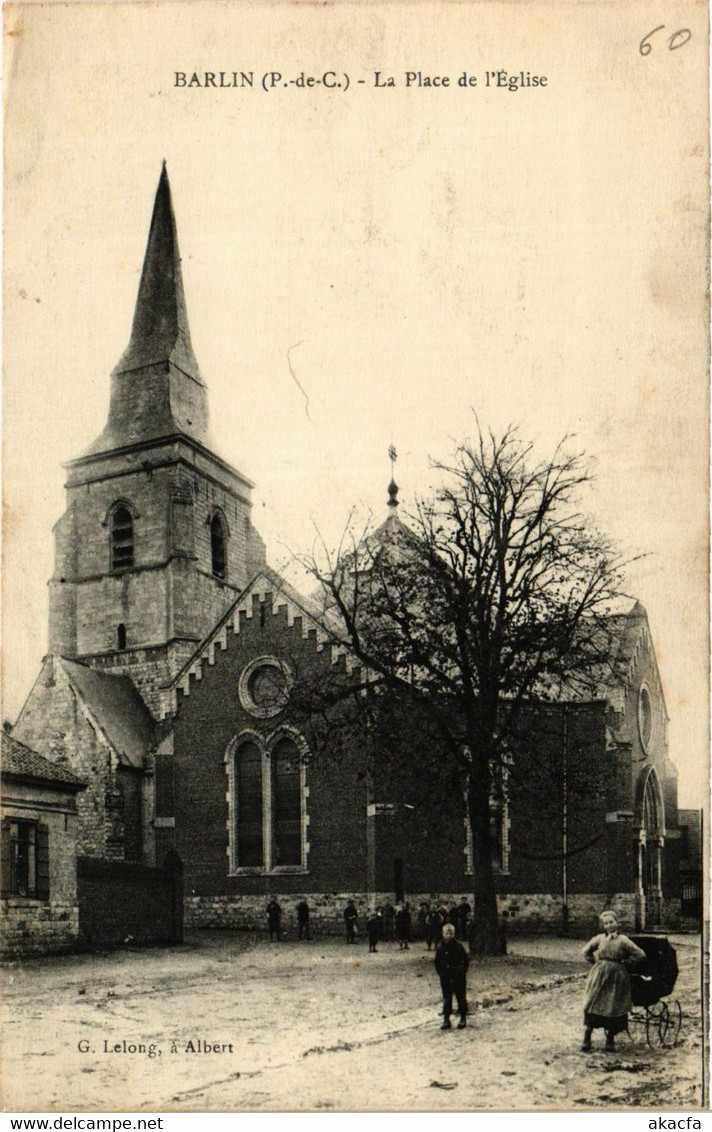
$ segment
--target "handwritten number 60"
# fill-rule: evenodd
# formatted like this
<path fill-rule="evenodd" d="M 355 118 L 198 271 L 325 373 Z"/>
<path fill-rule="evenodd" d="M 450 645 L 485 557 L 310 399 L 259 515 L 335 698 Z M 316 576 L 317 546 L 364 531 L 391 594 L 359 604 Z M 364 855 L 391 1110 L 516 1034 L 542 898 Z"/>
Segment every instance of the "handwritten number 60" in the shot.
<path fill-rule="evenodd" d="M 668 38 L 668 50 L 673 51 L 683 46 L 688 43 L 692 36 L 691 30 L 687 28 L 681 28 Z M 639 51 L 641 55 L 646 56 L 650 54 L 652 50 L 652 45 L 649 41 L 652 36 L 659 31 L 664 29 L 666 25 L 660 25 L 647 34 L 641 41 L 639 47 Z"/>

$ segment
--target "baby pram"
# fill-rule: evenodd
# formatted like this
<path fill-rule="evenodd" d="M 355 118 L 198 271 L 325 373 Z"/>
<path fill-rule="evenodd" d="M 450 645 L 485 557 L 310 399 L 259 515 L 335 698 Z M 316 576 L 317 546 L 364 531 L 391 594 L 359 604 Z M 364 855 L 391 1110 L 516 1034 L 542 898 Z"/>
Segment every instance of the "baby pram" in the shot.
<path fill-rule="evenodd" d="M 679 1001 L 665 1001 L 675 988 L 678 972 L 676 952 L 665 936 L 630 936 L 631 940 L 646 953 L 646 959 L 631 967 L 630 974 L 632 1000 L 634 1009 L 629 1016 L 629 1023 L 644 1028 L 647 1044 L 652 1047 L 664 1047 L 676 1044 L 682 1021 L 682 1013 Z"/>

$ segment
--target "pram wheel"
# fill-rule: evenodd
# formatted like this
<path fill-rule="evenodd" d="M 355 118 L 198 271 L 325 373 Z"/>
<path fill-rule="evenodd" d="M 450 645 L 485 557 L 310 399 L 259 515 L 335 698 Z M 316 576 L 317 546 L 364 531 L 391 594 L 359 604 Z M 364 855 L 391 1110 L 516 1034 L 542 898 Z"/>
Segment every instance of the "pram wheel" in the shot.
<path fill-rule="evenodd" d="M 650 1048 L 665 1047 L 671 1023 L 670 1013 L 667 1004 L 663 1001 L 646 1008 L 646 1039 Z"/>

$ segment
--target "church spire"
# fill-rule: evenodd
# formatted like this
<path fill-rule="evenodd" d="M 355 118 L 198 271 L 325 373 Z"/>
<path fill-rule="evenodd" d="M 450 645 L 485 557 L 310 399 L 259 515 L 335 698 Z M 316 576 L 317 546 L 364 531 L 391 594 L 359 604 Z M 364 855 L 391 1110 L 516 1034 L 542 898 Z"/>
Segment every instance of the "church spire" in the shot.
<path fill-rule="evenodd" d="M 92 456 L 128 446 L 169 438 L 179 434 L 210 447 L 207 394 L 191 344 L 183 285 L 176 227 L 167 172 L 164 162 L 157 188 L 129 344 L 112 373 L 109 415 L 104 431 L 83 455 Z"/>
<path fill-rule="evenodd" d="M 198 365 L 193 352 L 188 324 L 175 220 L 166 165 L 164 160 L 156 194 L 129 344 L 114 371 L 117 375 L 152 365 L 171 362 L 180 370 L 197 381 L 201 381 Z"/>

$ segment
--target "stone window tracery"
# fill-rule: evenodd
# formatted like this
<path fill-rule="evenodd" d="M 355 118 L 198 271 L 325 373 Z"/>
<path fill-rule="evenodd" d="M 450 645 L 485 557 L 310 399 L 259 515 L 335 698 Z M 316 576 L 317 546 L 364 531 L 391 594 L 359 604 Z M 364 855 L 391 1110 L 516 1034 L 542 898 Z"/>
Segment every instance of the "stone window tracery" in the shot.
<path fill-rule="evenodd" d="M 252 872 L 261 873 L 306 871 L 309 846 L 306 837 L 309 820 L 307 812 L 308 789 L 306 785 L 305 764 L 306 746 L 302 738 L 290 728 L 266 738 L 252 732 L 244 733 L 230 743 L 226 756 L 226 767 L 228 775 L 229 831 L 229 869 L 231 873 Z"/>

